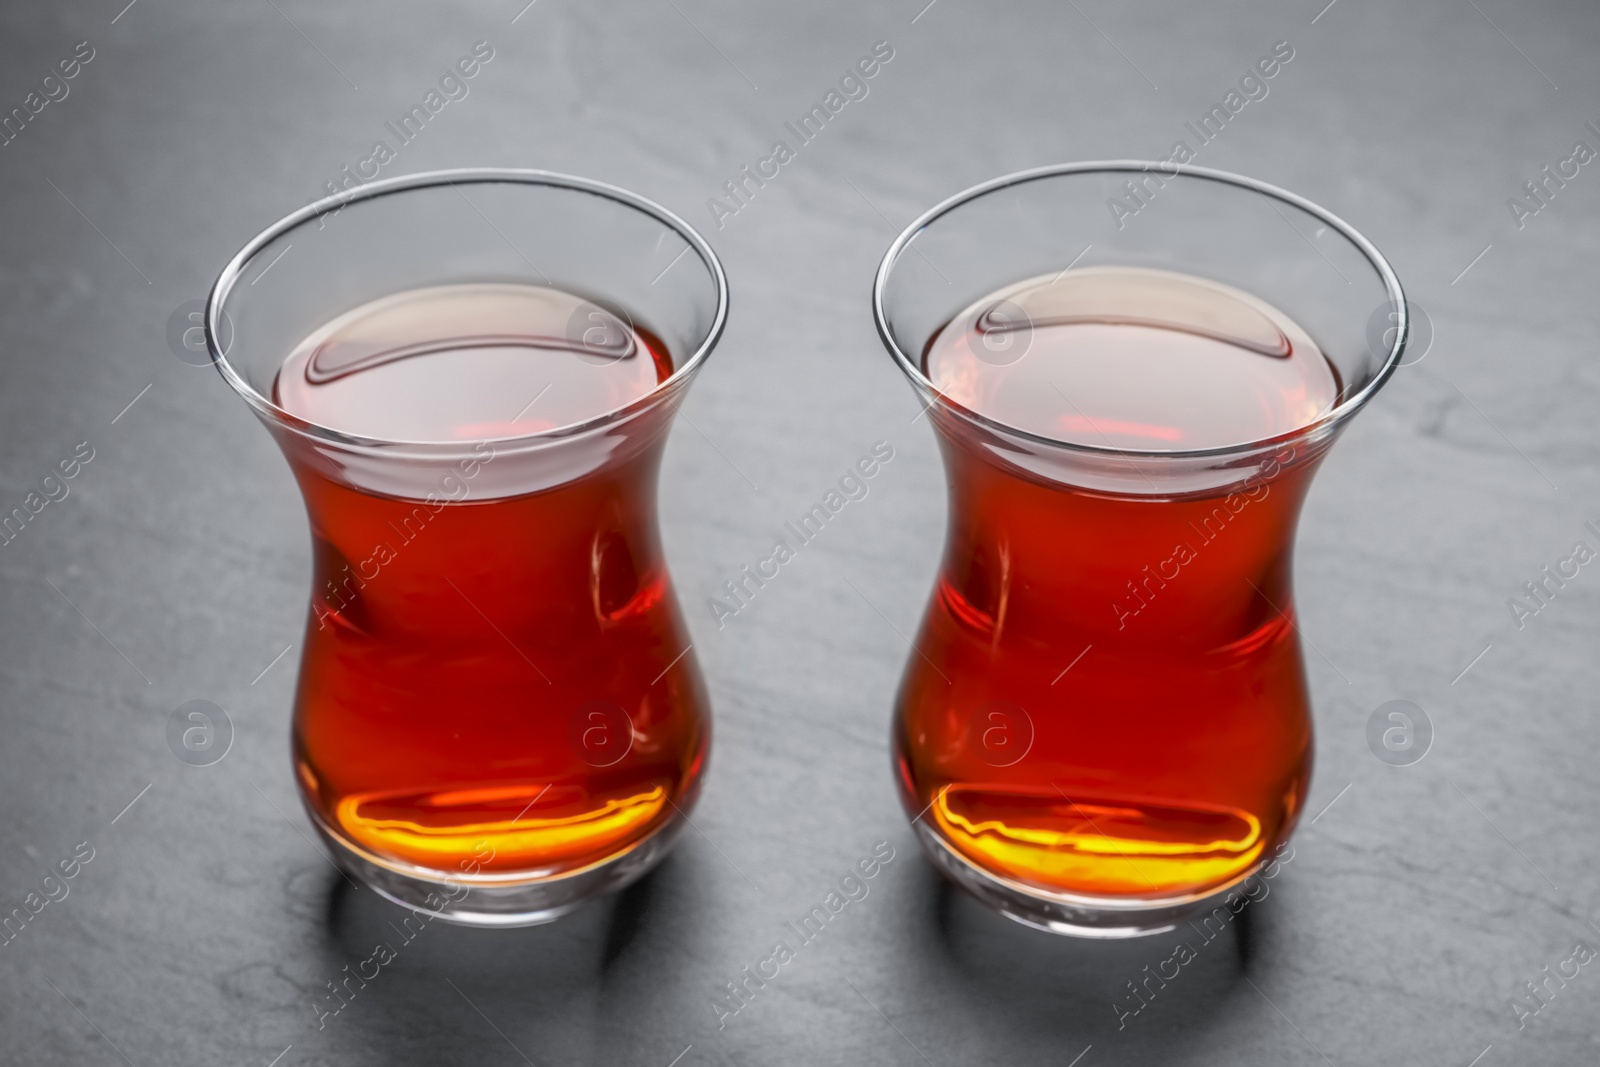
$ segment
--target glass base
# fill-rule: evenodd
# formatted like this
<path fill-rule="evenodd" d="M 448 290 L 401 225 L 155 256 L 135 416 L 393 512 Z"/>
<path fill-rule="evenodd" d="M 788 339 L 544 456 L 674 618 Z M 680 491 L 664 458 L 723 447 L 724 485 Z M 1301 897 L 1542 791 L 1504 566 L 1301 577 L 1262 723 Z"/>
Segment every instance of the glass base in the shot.
<path fill-rule="evenodd" d="M 497 928 L 529 926 L 551 922 L 598 895 L 621 889 L 643 876 L 668 854 L 687 822 L 680 810 L 650 836 L 621 854 L 581 870 L 555 876 L 530 877 L 524 874 L 452 874 L 378 857 L 348 841 L 308 809 L 308 816 L 332 852 L 337 865 L 353 879 L 389 901 L 458 925 Z"/>
<path fill-rule="evenodd" d="M 1254 868 L 1222 888 L 1202 894 L 1160 899 L 1118 898 L 1065 893 L 1048 893 L 983 870 L 955 851 L 919 818 L 913 825 L 926 854 L 941 873 L 977 899 L 1012 920 L 1034 928 L 1061 935 L 1100 939 L 1120 939 L 1147 936 L 1172 931 L 1183 919 L 1221 905 L 1236 885 L 1254 873 Z"/>

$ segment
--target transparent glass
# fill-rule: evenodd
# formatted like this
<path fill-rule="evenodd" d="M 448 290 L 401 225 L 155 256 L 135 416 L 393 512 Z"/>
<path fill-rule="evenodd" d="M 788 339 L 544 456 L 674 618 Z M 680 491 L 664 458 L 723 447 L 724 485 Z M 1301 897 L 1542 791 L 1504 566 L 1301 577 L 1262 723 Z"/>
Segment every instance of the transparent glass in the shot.
<path fill-rule="evenodd" d="M 881 337 L 925 405 L 946 465 L 949 490 L 948 536 L 936 581 L 897 699 L 891 742 L 902 801 L 930 858 L 954 882 L 1014 919 L 1055 932 L 1096 937 L 1132 936 L 1171 929 L 1183 916 L 1213 906 L 1268 862 L 1289 837 L 1305 803 L 1312 769 L 1312 725 L 1291 581 L 1294 528 L 1312 476 L 1338 433 L 1398 366 L 1408 333 L 1405 297 L 1391 268 L 1371 244 L 1339 218 L 1296 195 L 1234 174 L 1137 160 L 1053 166 L 996 179 L 955 196 L 919 217 L 892 243 L 875 278 L 874 311 Z M 924 371 L 929 344 L 962 309 L 1021 281 L 1092 268 L 1155 269 L 1221 283 L 1267 302 L 1303 328 L 1333 367 L 1338 394 L 1312 421 L 1274 437 L 1194 450 L 1131 449 L 1038 435 L 987 416 L 941 393 Z"/>
<path fill-rule="evenodd" d="M 386 897 L 467 925 L 519 925 L 550 920 L 592 896 L 635 880 L 665 855 L 695 800 L 710 748 L 710 704 L 662 553 L 656 514 L 656 475 L 673 415 L 722 330 L 728 308 L 727 280 L 708 244 L 681 219 L 639 196 L 598 182 L 535 171 L 458 170 L 372 182 L 310 205 L 255 237 L 221 272 L 205 309 L 208 343 L 216 367 L 271 432 L 299 482 L 311 526 L 314 572 L 293 720 L 292 762 L 306 811 L 346 871 Z M 470 441 L 370 439 L 316 424 L 281 406 L 276 382 L 287 357 L 304 338 L 355 307 L 429 286 L 548 286 L 586 297 L 588 312 L 625 318 L 665 350 L 671 370 L 643 397 L 568 425 Z M 503 419 L 521 407 L 537 398 L 507 395 Z M 448 339 L 454 346 L 495 343 L 469 334 Z M 568 332 L 587 345 L 584 321 Z"/>

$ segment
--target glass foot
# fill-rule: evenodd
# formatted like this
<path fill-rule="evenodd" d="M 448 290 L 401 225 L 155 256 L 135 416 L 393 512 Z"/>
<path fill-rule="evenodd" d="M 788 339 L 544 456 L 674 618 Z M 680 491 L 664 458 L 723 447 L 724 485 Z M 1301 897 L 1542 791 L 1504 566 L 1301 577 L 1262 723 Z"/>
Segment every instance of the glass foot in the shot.
<path fill-rule="evenodd" d="M 1236 885 L 1255 873 L 1253 869 L 1221 889 L 1203 894 L 1159 899 L 1119 898 L 1063 893 L 1048 893 L 999 876 L 977 867 L 953 849 L 920 819 L 912 824 L 928 858 L 945 876 L 980 901 L 1014 921 L 1055 934 L 1096 939 L 1119 939 L 1147 936 L 1172 931 L 1182 920 L 1221 905 Z"/>
<path fill-rule="evenodd" d="M 353 879 L 391 902 L 460 925 L 478 927 L 515 927 L 536 925 L 554 921 L 596 896 L 623 888 L 643 876 L 667 855 L 686 823 L 680 811 L 651 835 L 628 850 L 590 867 L 556 876 L 532 876 L 522 873 L 457 873 L 428 869 L 379 857 L 347 841 L 312 812 L 307 815 L 329 847 L 339 867 Z"/>

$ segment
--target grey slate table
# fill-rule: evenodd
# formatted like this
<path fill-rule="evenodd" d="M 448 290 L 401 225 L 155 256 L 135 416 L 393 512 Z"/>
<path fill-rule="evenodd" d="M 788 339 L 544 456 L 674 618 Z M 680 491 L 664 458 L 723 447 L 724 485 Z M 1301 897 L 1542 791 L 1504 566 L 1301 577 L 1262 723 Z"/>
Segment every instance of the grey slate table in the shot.
<path fill-rule="evenodd" d="M 39 908 L 0 949 L 0 1062 L 11 1064 L 673 1064 L 1418 1064 L 1591 1064 L 1600 1059 L 1600 964 L 1571 963 L 1578 941 L 1597 946 L 1600 565 L 1587 565 L 1520 621 L 1507 604 L 1598 526 L 1600 163 L 1530 198 L 1523 185 L 1600 140 L 1600 7 L 1575 0 L 1160 4 L 669 0 L 317 4 L 299 0 L 71 0 L 0 8 L 0 111 L 27 110 L 0 154 L 0 512 L 60 491 L 0 551 L 0 910 Z M 1296 572 L 1320 737 L 1310 812 L 1272 889 L 1120 1028 L 1114 1005 L 1172 946 L 1054 939 L 998 918 L 943 886 L 917 852 L 888 777 L 887 711 L 940 548 L 944 481 L 928 426 L 870 328 L 868 280 L 890 237 L 926 205 L 991 175 L 1060 160 L 1161 156 L 1279 40 L 1295 57 L 1197 159 L 1300 191 L 1351 220 L 1384 249 L 1433 323 L 1435 342 L 1356 422 L 1320 474 L 1304 516 Z M 371 154 L 374 141 L 480 39 L 495 57 L 386 167 L 385 174 L 463 165 L 535 166 L 610 180 L 660 200 L 706 230 L 733 277 L 733 319 L 674 432 L 661 485 L 665 540 L 716 703 L 716 753 L 694 831 L 647 882 L 548 927 L 496 933 L 431 924 L 320 1030 L 311 1002 L 390 935 L 399 910 L 344 884 L 311 840 L 288 774 L 287 719 L 310 571 L 305 521 L 288 468 L 217 374 L 177 357 L 168 330 L 245 239 Z M 705 600 L 880 438 L 897 450 L 870 490 L 720 630 Z M 895 853 L 869 890 L 721 1027 L 711 1002 L 880 841 Z M 880 40 L 894 51 L 869 88 L 731 217 L 706 205 Z M 180 763 L 165 739 L 172 709 L 196 698 L 225 707 L 236 733 L 226 758 L 207 768 Z M 1367 717 L 1392 698 L 1421 705 L 1436 736 L 1420 763 L 1389 767 L 1368 750 Z M 84 41 L 92 55 L 68 81 L 43 82 Z M 70 481 L 42 481 L 84 449 Z"/>

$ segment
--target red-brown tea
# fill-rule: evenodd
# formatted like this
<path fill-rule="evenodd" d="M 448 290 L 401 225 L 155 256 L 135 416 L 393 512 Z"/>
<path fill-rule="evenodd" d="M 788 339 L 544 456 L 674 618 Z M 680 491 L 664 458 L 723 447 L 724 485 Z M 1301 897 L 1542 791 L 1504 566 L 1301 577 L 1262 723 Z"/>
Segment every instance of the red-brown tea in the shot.
<path fill-rule="evenodd" d="M 1289 587 L 1293 529 L 1317 456 L 1288 445 L 1222 490 L 1183 494 L 1113 492 L 1068 485 L 1027 471 L 973 423 L 936 406 L 933 413 L 951 484 L 949 533 L 938 581 L 902 685 L 894 739 L 904 800 L 960 856 L 993 875 L 1049 893 L 1170 899 L 1220 888 L 1250 872 L 1292 828 L 1309 784 L 1312 750 L 1309 706 Z M 1195 450 L 1264 440 L 1305 427 L 1338 402 L 1339 376 L 1308 335 L 1282 313 L 1244 293 L 1194 277 L 1153 270 L 1098 268 L 1036 278 L 984 297 L 942 327 L 925 349 L 924 372 L 946 398 L 998 422 L 1058 441 L 1130 450 Z"/>
<path fill-rule="evenodd" d="M 654 335 L 569 293 L 533 285 L 449 285 L 400 294 L 360 307 L 313 333 L 285 360 L 273 399 L 296 417 L 361 438 L 393 442 L 461 443 L 463 458 L 430 491 L 390 495 L 329 474 L 302 442 L 281 434 L 308 507 L 313 533 L 315 580 L 293 731 L 294 759 L 309 807 L 329 831 L 376 858 L 450 872 L 473 861 L 490 873 L 562 874 L 624 854 L 692 803 L 709 742 L 708 706 L 656 533 L 655 484 L 666 421 L 581 475 L 538 491 L 506 494 L 508 466 L 523 462 L 504 439 L 584 422 L 646 395 L 672 373 L 671 357 Z"/>

